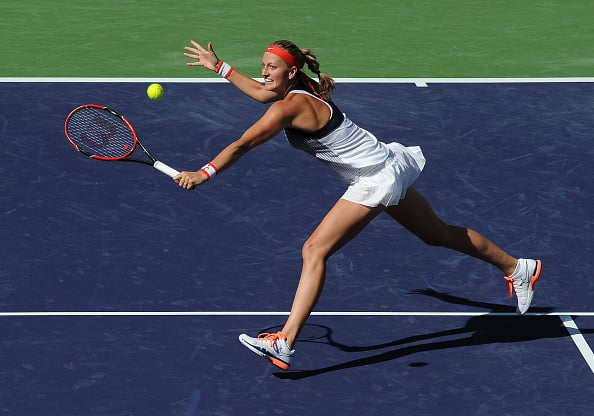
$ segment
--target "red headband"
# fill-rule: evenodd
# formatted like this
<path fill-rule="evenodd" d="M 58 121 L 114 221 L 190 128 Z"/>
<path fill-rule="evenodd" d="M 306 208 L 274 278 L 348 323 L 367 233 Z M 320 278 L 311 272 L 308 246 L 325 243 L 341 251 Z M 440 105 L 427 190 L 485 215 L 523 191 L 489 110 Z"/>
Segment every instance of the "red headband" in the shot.
<path fill-rule="evenodd" d="M 299 70 L 303 67 L 303 63 L 298 60 L 290 53 L 286 50 L 282 48 L 275 45 L 269 45 L 265 51 L 273 54 L 279 57 L 288 64 L 292 66 L 296 66 Z"/>

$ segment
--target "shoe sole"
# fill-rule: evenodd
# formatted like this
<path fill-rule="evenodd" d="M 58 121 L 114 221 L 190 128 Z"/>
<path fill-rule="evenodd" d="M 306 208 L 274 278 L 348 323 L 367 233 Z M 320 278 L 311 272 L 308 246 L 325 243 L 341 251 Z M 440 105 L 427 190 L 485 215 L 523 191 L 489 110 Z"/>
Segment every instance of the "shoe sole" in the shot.
<path fill-rule="evenodd" d="M 239 341 L 247 348 L 255 354 L 267 359 L 269 361 L 274 365 L 279 368 L 285 371 L 289 370 L 290 366 L 283 361 L 271 356 L 260 350 L 256 348 L 240 337 L 239 336 Z"/>
<path fill-rule="evenodd" d="M 530 287 L 528 301 L 526 307 L 526 311 L 522 312 L 518 310 L 519 313 L 522 314 L 526 313 L 530 306 L 534 295 L 535 288 L 535 284 L 538 280 L 539 279 L 542 267 L 542 263 L 541 260 L 536 260 L 536 267 L 534 272 L 532 276 L 531 277 L 529 284 Z"/>

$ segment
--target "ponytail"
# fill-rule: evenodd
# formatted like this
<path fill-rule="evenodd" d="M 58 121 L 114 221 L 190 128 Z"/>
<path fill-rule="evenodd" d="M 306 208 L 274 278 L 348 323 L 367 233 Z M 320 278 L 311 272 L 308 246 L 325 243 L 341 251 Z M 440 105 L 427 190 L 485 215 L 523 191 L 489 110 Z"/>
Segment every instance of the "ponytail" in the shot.
<path fill-rule="evenodd" d="M 310 49 L 306 48 L 300 50 L 304 57 L 309 70 L 313 73 L 317 75 L 319 80 L 319 85 L 318 92 L 326 98 L 329 98 L 329 94 L 334 91 L 335 87 L 335 82 L 332 77 L 320 71 L 320 65 L 315 55 L 313 55 Z"/>

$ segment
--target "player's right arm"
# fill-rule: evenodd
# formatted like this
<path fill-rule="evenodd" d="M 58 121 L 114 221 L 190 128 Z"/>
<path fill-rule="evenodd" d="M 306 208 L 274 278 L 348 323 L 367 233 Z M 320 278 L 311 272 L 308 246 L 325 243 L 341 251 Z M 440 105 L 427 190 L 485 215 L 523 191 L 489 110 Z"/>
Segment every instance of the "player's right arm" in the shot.
<path fill-rule="evenodd" d="M 244 132 L 242 136 L 225 147 L 209 164 L 214 167 L 217 174 L 231 167 L 251 150 L 273 138 L 283 129 L 292 125 L 293 121 L 303 110 L 303 106 L 299 105 L 288 104 L 282 101 L 280 101 L 271 105 L 267 111 L 260 119 Z M 197 171 L 183 171 L 172 178 L 181 187 L 190 190 L 210 179 L 210 175 L 205 174 L 201 169 Z"/>
<path fill-rule="evenodd" d="M 256 80 L 240 72 L 234 69 L 226 76 L 227 80 L 242 92 L 258 102 L 267 103 L 278 100 L 283 97 L 278 97 L 276 93 L 266 90 L 262 84 Z M 195 60 L 187 63 L 188 66 L 202 66 L 215 72 L 220 68 L 221 61 L 217 56 L 210 42 L 208 44 L 208 49 L 206 49 L 192 39 L 191 46 L 185 46 L 184 56 Z"/>

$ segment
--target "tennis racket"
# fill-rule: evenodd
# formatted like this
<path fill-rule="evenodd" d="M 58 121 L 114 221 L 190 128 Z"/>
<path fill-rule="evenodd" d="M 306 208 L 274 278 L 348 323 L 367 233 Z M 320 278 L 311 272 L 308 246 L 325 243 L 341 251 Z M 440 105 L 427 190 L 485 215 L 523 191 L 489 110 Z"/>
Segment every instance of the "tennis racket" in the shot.
<path fill-rule="evenodd" d="M 131 123 L 122 115 L 107 107 L 94 104 L 86 104 L 76 108 L 67 116 L 64 127 L 66 136 L 76 150 L 93 159 L 109 161 L 123 161 L 136 162 L 150 165 L 168 176 L 175 177 L 179 172 L 152 156 L 139 140 Z M 131 157 L 138 144 L 144 153 L 145 159 Z"/>

